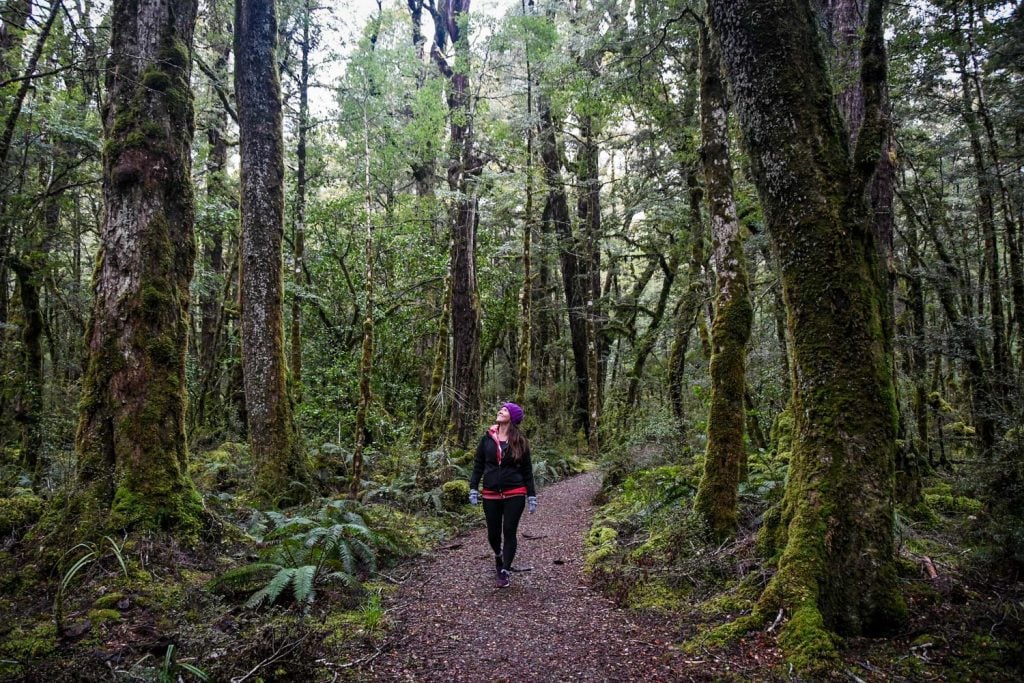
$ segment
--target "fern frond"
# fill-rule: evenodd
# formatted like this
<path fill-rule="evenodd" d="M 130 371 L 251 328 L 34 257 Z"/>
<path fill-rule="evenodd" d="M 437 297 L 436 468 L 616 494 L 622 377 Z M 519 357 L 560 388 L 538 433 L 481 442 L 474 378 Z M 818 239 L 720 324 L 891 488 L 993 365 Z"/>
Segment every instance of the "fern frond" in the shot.
<path fill-rule="evenodd" d="M 350 574 L 354 574 L 356 570 L 356 564 L 351 545 L 348 539 L 339 539 L 338 543 L 336 543 L 333 549 L 332 556 L 340 561 L 346 572 Z"/>
<path fill-rule="evenodd" d="M 239 592 L 252 590 L 257 583 L 262 583 L 271 573 L 281 569 L 281 565 L 276 563 L 262 562 L 248 565 L 230 570 L 211 581 L 208 585 L 211 590 L 226 592 Z"/>
<path fill-rule="evenodd" d="M 376 552 L 371 546 L 359 539 L 353 538 L 348 541 L 355 554 L 367 567 L 371 571 L 376 571 Z"/>
<path fill-rule="evenodd" d="M 313 565 L 305 565 L 295 569 L 293 576 L 293 593 L 297 603 L 312 603 L 315 597 L 315 592 L 313 588 L 317 568 Z"/>
<path fill-rule="evenodd" d="M 284 567 L 278 572 L 265 587 L 254 593 L 246 603 L 246 607 L 253 609 L 257 608 L 264 604 L 271 604 L 276 601 L 281 594 L 292 581 L 297 570 L 293 567 Z"/>
<path fill-rule="evenodd" d="M 335 571 L 322 576 L 321 582 L 335 582 L 340 583 L 351 590 L 356 591 L 362 590 L 362 585 L 357 578 L 348 572 L 340 571 Z"/>

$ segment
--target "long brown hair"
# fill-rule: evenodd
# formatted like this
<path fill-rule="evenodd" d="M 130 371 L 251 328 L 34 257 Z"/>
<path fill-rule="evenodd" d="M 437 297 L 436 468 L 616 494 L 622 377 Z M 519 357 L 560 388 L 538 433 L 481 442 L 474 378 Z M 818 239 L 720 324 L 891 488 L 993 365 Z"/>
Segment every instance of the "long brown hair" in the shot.
<path fill-rule="evenodd" d="M 508 422 L 507 441 L 512 460 L 518 464 L 521 460 L 523 455 L 529 448 L 529 444 L 527 439 L 513 422 Z"/>

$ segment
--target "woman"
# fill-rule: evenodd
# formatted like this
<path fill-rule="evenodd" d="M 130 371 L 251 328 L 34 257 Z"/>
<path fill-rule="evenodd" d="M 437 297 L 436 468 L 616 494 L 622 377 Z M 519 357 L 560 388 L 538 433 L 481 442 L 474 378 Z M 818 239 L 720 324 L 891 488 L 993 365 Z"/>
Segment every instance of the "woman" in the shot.
<path fill-rule="evenodd" d="M 502 405 L 497 414 L 496 421 L 482 437 L 476 451 L 474 467 L 470 482 L 470 503 L 476 505 L 480 497 L 478 487 L 483 479 L 482 497 L 488 532 L 488 541 L 495 554 L 496 585 L 501 588 L 509 586 L 511 569 L 517 546 L 517 528 L 525 506 L 531 514 L 538 508 L 528 441 L 518 428 L 523 419 L 523 410 L 519 405 L 509 402 Z"/>

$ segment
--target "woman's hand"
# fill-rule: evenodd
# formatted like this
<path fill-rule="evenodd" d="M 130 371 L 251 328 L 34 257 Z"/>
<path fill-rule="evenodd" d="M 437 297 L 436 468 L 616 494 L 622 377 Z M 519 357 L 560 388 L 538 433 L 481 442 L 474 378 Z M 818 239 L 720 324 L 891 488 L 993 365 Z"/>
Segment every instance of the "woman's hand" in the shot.
<path fill-rule="evenodd" d="M 477 505 L 479 500 L 479 494 L 477 489 L 471 489 L 469 495 L 469 501 L 471 505 Z"/>
<path fill-rule="evenodd" d="M 527 501 L 528 512 L 531 514 L 535 513 L 537 508 L 538 502 L 536 496 L 528 496 Z"/>

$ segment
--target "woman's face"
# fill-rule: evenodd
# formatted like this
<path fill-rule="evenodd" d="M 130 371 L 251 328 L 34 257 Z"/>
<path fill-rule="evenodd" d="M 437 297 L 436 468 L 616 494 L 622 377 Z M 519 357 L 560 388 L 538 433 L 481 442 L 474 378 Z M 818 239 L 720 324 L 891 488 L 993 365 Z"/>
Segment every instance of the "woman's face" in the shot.
<path fill-rule="evenodd" d="M 510 414 L 508 409 L 504 405 L 500 407 L 497 413 L 496 421 L 500 424 L 510 422 Z"/>

